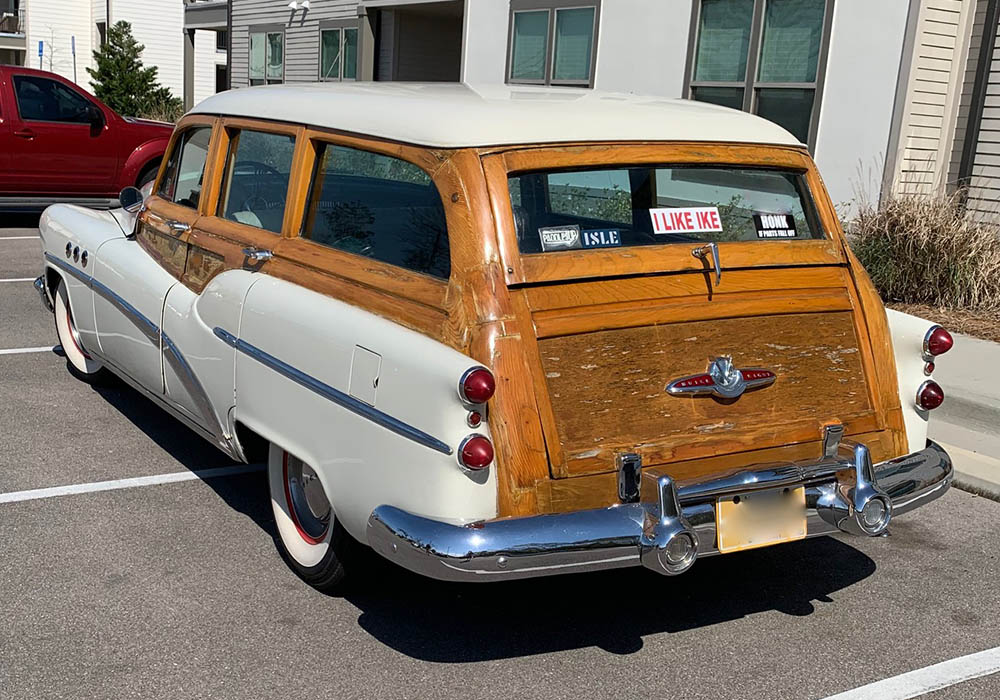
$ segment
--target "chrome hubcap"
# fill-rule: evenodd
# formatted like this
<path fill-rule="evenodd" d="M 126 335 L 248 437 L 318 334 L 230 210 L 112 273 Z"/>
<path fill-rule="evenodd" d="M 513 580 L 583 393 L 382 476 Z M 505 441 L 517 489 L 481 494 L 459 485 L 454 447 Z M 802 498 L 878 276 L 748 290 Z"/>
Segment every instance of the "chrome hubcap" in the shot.
<path fill-rule="evenodd" d="M 297 528 L 306 541 L 316 543 L 322 540 L 328 530 L 331 519 L 331 508 L 321 483 L 313 469 L 298 459 L 290 455 L 285 456 L 285 485 L 290 509 Z"/>

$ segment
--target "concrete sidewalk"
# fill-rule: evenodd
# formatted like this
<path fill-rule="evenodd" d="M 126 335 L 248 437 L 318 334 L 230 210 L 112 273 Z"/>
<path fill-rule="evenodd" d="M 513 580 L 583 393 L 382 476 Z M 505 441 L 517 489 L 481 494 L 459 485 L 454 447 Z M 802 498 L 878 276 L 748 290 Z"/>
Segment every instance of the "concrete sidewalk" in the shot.
<path fill-rule="evenodd" d="M 929 436 L 947 449 L 955 461 L 957 485 L 1000 500 L 1000 370 L 1000 344 L 955 334 L 955 344 L 952 350 L 940 358 L 933 377 L 943 387 L 946 397 L 944 404 L 932 413 L 929 425 Z"/>

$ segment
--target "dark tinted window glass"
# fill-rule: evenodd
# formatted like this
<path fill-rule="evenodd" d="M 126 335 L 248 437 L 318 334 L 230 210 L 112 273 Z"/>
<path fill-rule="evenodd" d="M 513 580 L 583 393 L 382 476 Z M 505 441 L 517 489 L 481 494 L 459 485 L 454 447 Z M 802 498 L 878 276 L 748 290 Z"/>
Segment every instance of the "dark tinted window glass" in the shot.
<path fill-rule="evenodd" d="M 157 194 L 162 197 L 188 207 L 197 208 L 199 204 L 207 155 L 211 137 L 211 127 L 197 127 L 184 132 L 177 140 L 174 150 L 168 160 Z"/>
<path fill-rule="evenodd" d="M 89 123 L 88 109 L 92 103 L 71 89 L 54 80 L 32 76 L 14 76 L 14 82 L 19 111 L 22 119 L 26 120 L 56 122 Z"/>
<path fill-rule="evenodd" d="M 416 165 L 388 156 L 322 143 L 319 147 L 303 236 L 320 244 L 440 278 L 447 278 L 450 273 L 450 258 L 444 209 L 439 194 L 430 177 Z"/>
<path fill-rule="evenodd" d="M 511 201 L 521 253 L 535 253 L 581 248 L 600 248 L 716 241 L 799 240 L 824 237 L 802 175 L 795 172 L 768 169 L 709 166 L 647 166 L 529 173 L 508 177 Z"/>
<path fill-rule="evenodd" d="M 222 198 L 224 218 L 273 232 L 279 233 L 282 229 L 295 142 L 293 137 L 287 135 L 245 130 L 234 136 L 231 142 L 226 176 Z"/>

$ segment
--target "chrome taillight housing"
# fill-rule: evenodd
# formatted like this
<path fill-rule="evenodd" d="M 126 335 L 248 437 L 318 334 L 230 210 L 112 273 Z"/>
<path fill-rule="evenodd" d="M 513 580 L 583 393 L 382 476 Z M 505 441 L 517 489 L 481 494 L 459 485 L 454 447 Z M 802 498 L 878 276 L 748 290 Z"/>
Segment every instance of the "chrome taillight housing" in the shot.
<path fill-rule="evenodd" d="M 929 411 L 938 407 L 944 402 L 944 394 L 943 390 L 939 384 L 932 380 L 926 380 L 920 386 L 917 392 L 916 401 L 916 405 L 921 409 Z"/>
<path fill-rule="evenodd" d="M 473 367 L 466 371 L 460 379 L 458 388 L 460 399 L 469 404 L 483 404 L 493 397 L 496 387 L 494 376 L 486 367 Z"/>
<path fill-rule="evenodd" d="M 947 352 L 953 347 L 954 341 L 952 335 L 945 329 L 939 325 L 934 325 L 926 332 L 923 342 L 923 353 L 926 360 L 930 362 L 938 356 Z"/>
<path fill-rule="evenodd" d="M 458 453 L 458 460 L 463 468 L 473 471 L 478 471 L 489 467 L 494 458 L 494 448 L 489 438 L 479 434 L 471 434 L 464 439 L 459 446 Z"/>

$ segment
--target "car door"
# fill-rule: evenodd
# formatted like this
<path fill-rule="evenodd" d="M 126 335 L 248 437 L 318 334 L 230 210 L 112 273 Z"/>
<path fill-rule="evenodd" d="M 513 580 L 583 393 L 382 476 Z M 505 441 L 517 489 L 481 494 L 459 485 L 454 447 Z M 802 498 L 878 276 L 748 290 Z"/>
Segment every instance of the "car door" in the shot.
<path fill-rule="evenodd" d="M 0 196 L 9 191 L 13 179 L 10 172 L 10 152 L 12 148 L 11 118 L 12 104 L 8 98 L 9 88 L 7 76 L 0 68 Z"/>
<path fill-rule="evenodd" d="M 10 191 L 33 194 L 92 195 L 112 195 L 116 184 L 115 177 L 118 164 L 118 149 L 108 122 L 110 116 L 104 109 L 67 82 L 43 75 L 12 72 L 10 79 L 10 91 L 16 106 L 10 116 Z"/>
<path fill-rule="evenodd" d="M 212 133 L 212 123 L 191 125 L 175 132 L 170 154 L 153 196 L 147 201 L 146 210 L 138 217 L 136 236 L 114 239 L 105 243 L 98 249 L 94 267 L 96 327 L 102 355 L 137 383 L 153 393 L 163 394 L 164 388 L 160 349 L 162 314 L 166 295 L 182 276 L 187 256 L 187 241 L 191 228 L 199 217 L 199 205 Z"/>
<path fill-rule="evenodd" d="M 167 295 L 163 318 L 163 355 L 166 398 L 186 414 L 205 417 L 206 424 L 223 444 L 230 430 L 229 410 L 235 403 L 234 379 L 236 351 L 228 335 L 238 333 L 244 299 L 252 286 L 270 269 L 270 257 L 281 242 L 298 127 L 254 122 L 254 128 L 239 128 L 240 120 L 225 120 L 218 130 L 219 176 L 212 175 L 202 216 L 196 221 L 187 240 L 187 260 L 181 283 L 172 287 Z"/>

